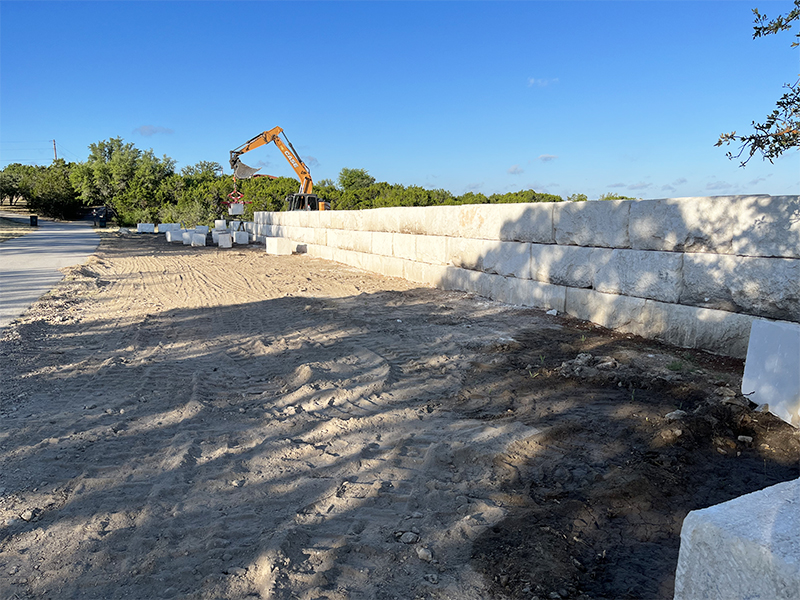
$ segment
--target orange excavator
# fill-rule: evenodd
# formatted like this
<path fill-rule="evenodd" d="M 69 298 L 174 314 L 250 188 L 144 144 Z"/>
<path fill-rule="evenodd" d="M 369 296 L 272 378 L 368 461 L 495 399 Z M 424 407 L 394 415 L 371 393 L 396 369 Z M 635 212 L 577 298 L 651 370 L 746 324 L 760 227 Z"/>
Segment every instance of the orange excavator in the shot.
<path fill-rule="evenodd" d="M 269 143 L 274 142 L 300 178 L 300 188 L 298 193 L 288 195 L 286 199 L 289 210 L 330 210 L 330 203 L 321 199 L 312 193 L 313 183 L 308 168 L 297 153 L 280 127 L 275 127 L 254 137 L 234 150 L 230 151 L 230 163 L 234 176 L 234 186 L 237 179 L 246 179 L 252 177 L 259 169 L 251 167 L 241 162 L 240 156 L 249 151 Z M 283 133 L 286 140 L 286 145 L 279 135 Z"/>

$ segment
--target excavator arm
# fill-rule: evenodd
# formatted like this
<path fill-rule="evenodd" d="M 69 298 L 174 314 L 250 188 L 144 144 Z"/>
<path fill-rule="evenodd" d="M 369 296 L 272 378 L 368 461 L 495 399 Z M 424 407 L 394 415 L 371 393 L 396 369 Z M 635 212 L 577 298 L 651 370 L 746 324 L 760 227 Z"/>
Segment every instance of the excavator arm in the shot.
<path fill-rule="evenodd" d="M 266 144 L 274 142 L 284 156 L 288 161 L 300 179 L 300 194 L 310 194 L 314 186 L 308 169 L 287 138 L 285 145 L 279 134 L 284 133 L 281 127 L 276 127 L 254 137 L 230 152 L 230 163 L 235 178 L 242 179 L 251 177 L 258 169 L 254 169 L 241 162 L 240 155 Z"/>

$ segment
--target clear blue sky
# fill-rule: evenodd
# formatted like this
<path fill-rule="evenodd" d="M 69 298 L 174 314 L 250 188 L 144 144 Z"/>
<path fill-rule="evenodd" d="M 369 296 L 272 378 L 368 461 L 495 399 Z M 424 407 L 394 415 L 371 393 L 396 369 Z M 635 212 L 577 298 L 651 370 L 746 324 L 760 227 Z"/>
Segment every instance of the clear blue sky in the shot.
<path fill-rule="evenodd" d="M 763 121 L 800 67 L 791 32 L 752 40 L 753 7 L 772 17 L 792 9 L 792 1 L 600 2 L 0 2 L 0 168 L 11 162 L 49 165 L 55 138 L 60 158 L 86 161 L 89 144 L 115 136 L 176 160 L 179 168 L 204 160 L 220 162 L 228 173 L 228 152 L 262 131 L 281 125 L 317 180 L 336 177 L 343 167 L 366 169 L 379 181 L 486 194 L 530 188 L 559 195 L 616 193 L 643 198 L 754 193 L 793 194 L 800 192 L 800 152 L 788 152 L 772 165 L 755 156 L 744 170 L 713 145 L 721 132 L 750 133 L 750 122 Z M 271 175 L 294 175 L 273 144 L 245 155 L 244 161 Z"/>

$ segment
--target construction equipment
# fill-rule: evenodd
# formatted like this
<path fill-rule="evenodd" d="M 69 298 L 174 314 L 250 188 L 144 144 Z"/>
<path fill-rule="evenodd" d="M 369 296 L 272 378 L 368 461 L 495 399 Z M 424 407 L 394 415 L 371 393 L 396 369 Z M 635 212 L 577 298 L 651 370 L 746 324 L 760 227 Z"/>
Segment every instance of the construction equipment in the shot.
<path fill-rule="evenodd" d="M 290 210 L 330 210 L 330 203 L 321 199 L 316 195 L 312 193 L 313 183 L 308 168 L 297 153 L 280 127 L 275 127 L 254 137 L 234 150 L 230 151 L 230 163 L 234 176 L 234 186 L 237 179 L 245 179 L 253 177 L 259 169 L 251 167 L 241 162 L 240 155 L 266 144 L 274 142 L 300 178 L 300 188 L 298 193 L 288 195 L 286 199 Z M 286 145 L 279 135 L 283 133 L 286 140 Z M 242 201 L 240 195 L 238 201 Z"/>

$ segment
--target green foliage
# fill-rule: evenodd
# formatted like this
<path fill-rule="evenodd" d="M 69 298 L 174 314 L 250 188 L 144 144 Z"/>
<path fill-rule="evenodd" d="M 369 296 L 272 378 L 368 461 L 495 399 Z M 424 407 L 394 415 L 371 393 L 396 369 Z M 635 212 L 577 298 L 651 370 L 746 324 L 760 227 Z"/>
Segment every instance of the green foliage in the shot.
<path fill-rule="evenodd" d="M 777 102 L 775 110 L 769 114 L 763 123 L 751 122 L 754 133 L 742 136 L 734 132 L 721 134 L 715 146 L 720 146 L 738 142 L 740 146 L 738 153 L 729 152 L 725 155 L 730 159 L 738 159 L 747 151 L 747 157 L 740 163 L 743 168 L 756 153 L 760 153 L 763 159 L 771 162 L 787 150 L 800 147 L 800 78 L 793 83 L 785 84 L 784 88 L 788 90 Z M 755 20 L 753 39 L 791 29 L 793 21 L 800 20 L 800 0 L 795 0 L 793 9 L 785 15 L 781 15 L 771 20 L 759 13 L 758 9 L 753 9 Z M 800 29 L 796 35 L 797 40 L 790 45 L 794 48 L 800 46 Z"/>
<path fill-rule="evenodd" d="M 567 201 L 574 202 L 583 202 L 588 200 L 588 198 L 586 194 L 580 194 L 576 193 L 571 195 L 567 198 Z"/>
<path fill-rule="evenodd" d="M 166 156 L 160 159 L 153 154 L 152 150 L 140 151 L 131 143 L 124 143 L 122 138 L 112 138 L 89 146 L 90 154 L 87 162 L 79 164 L 72 172 L 71 181 L 83 203 L 87 205 L 108 205 L 114 208 L 121 223 L 126 224 L 155 220 L 162 205 L 166 199 L 161 186 L 174 172 L 175 161 Z"/>
<path fill-rule="evenodd" d="M 0 174 L 0 204 L 4 199 L 8 199 L 10 205 L 15 204 L 18 200 L 22 200 L 27 203 L 31 200 L 36 179 L 38 175 L 37 167 L 29 165 L 23 165 L 19 163 L 13 163 L 6 166 Z"/>
<path fill-rule="evenodd" d="M 38 172 L 33 186 L 33 190 L 28 205 L 30 210 L 45 216 L 64 219 L 74 218 L 78 213 L 81 207 L 81 203 L 70 181 L 70 174 L 71 166 L 61 159 L 57 159 L 49 167 L 37 167 Z"/>
<path fill-rule="evenodd" d="M 612 193 L 607 193 L 602 195 L 598 199 L 599 201 L 610 200 L 636 200 L 636 198 L 626 196 L 618 194 Z"/>
<path fill-rule="evenodd" d="M 343 168 L 340 172 L 338 179 L 339 185 L 344 191 L 348 192 L 368 187 L 375 183 L 375 178 L 369 175 L 366 169 L 355 169 Z"/>

